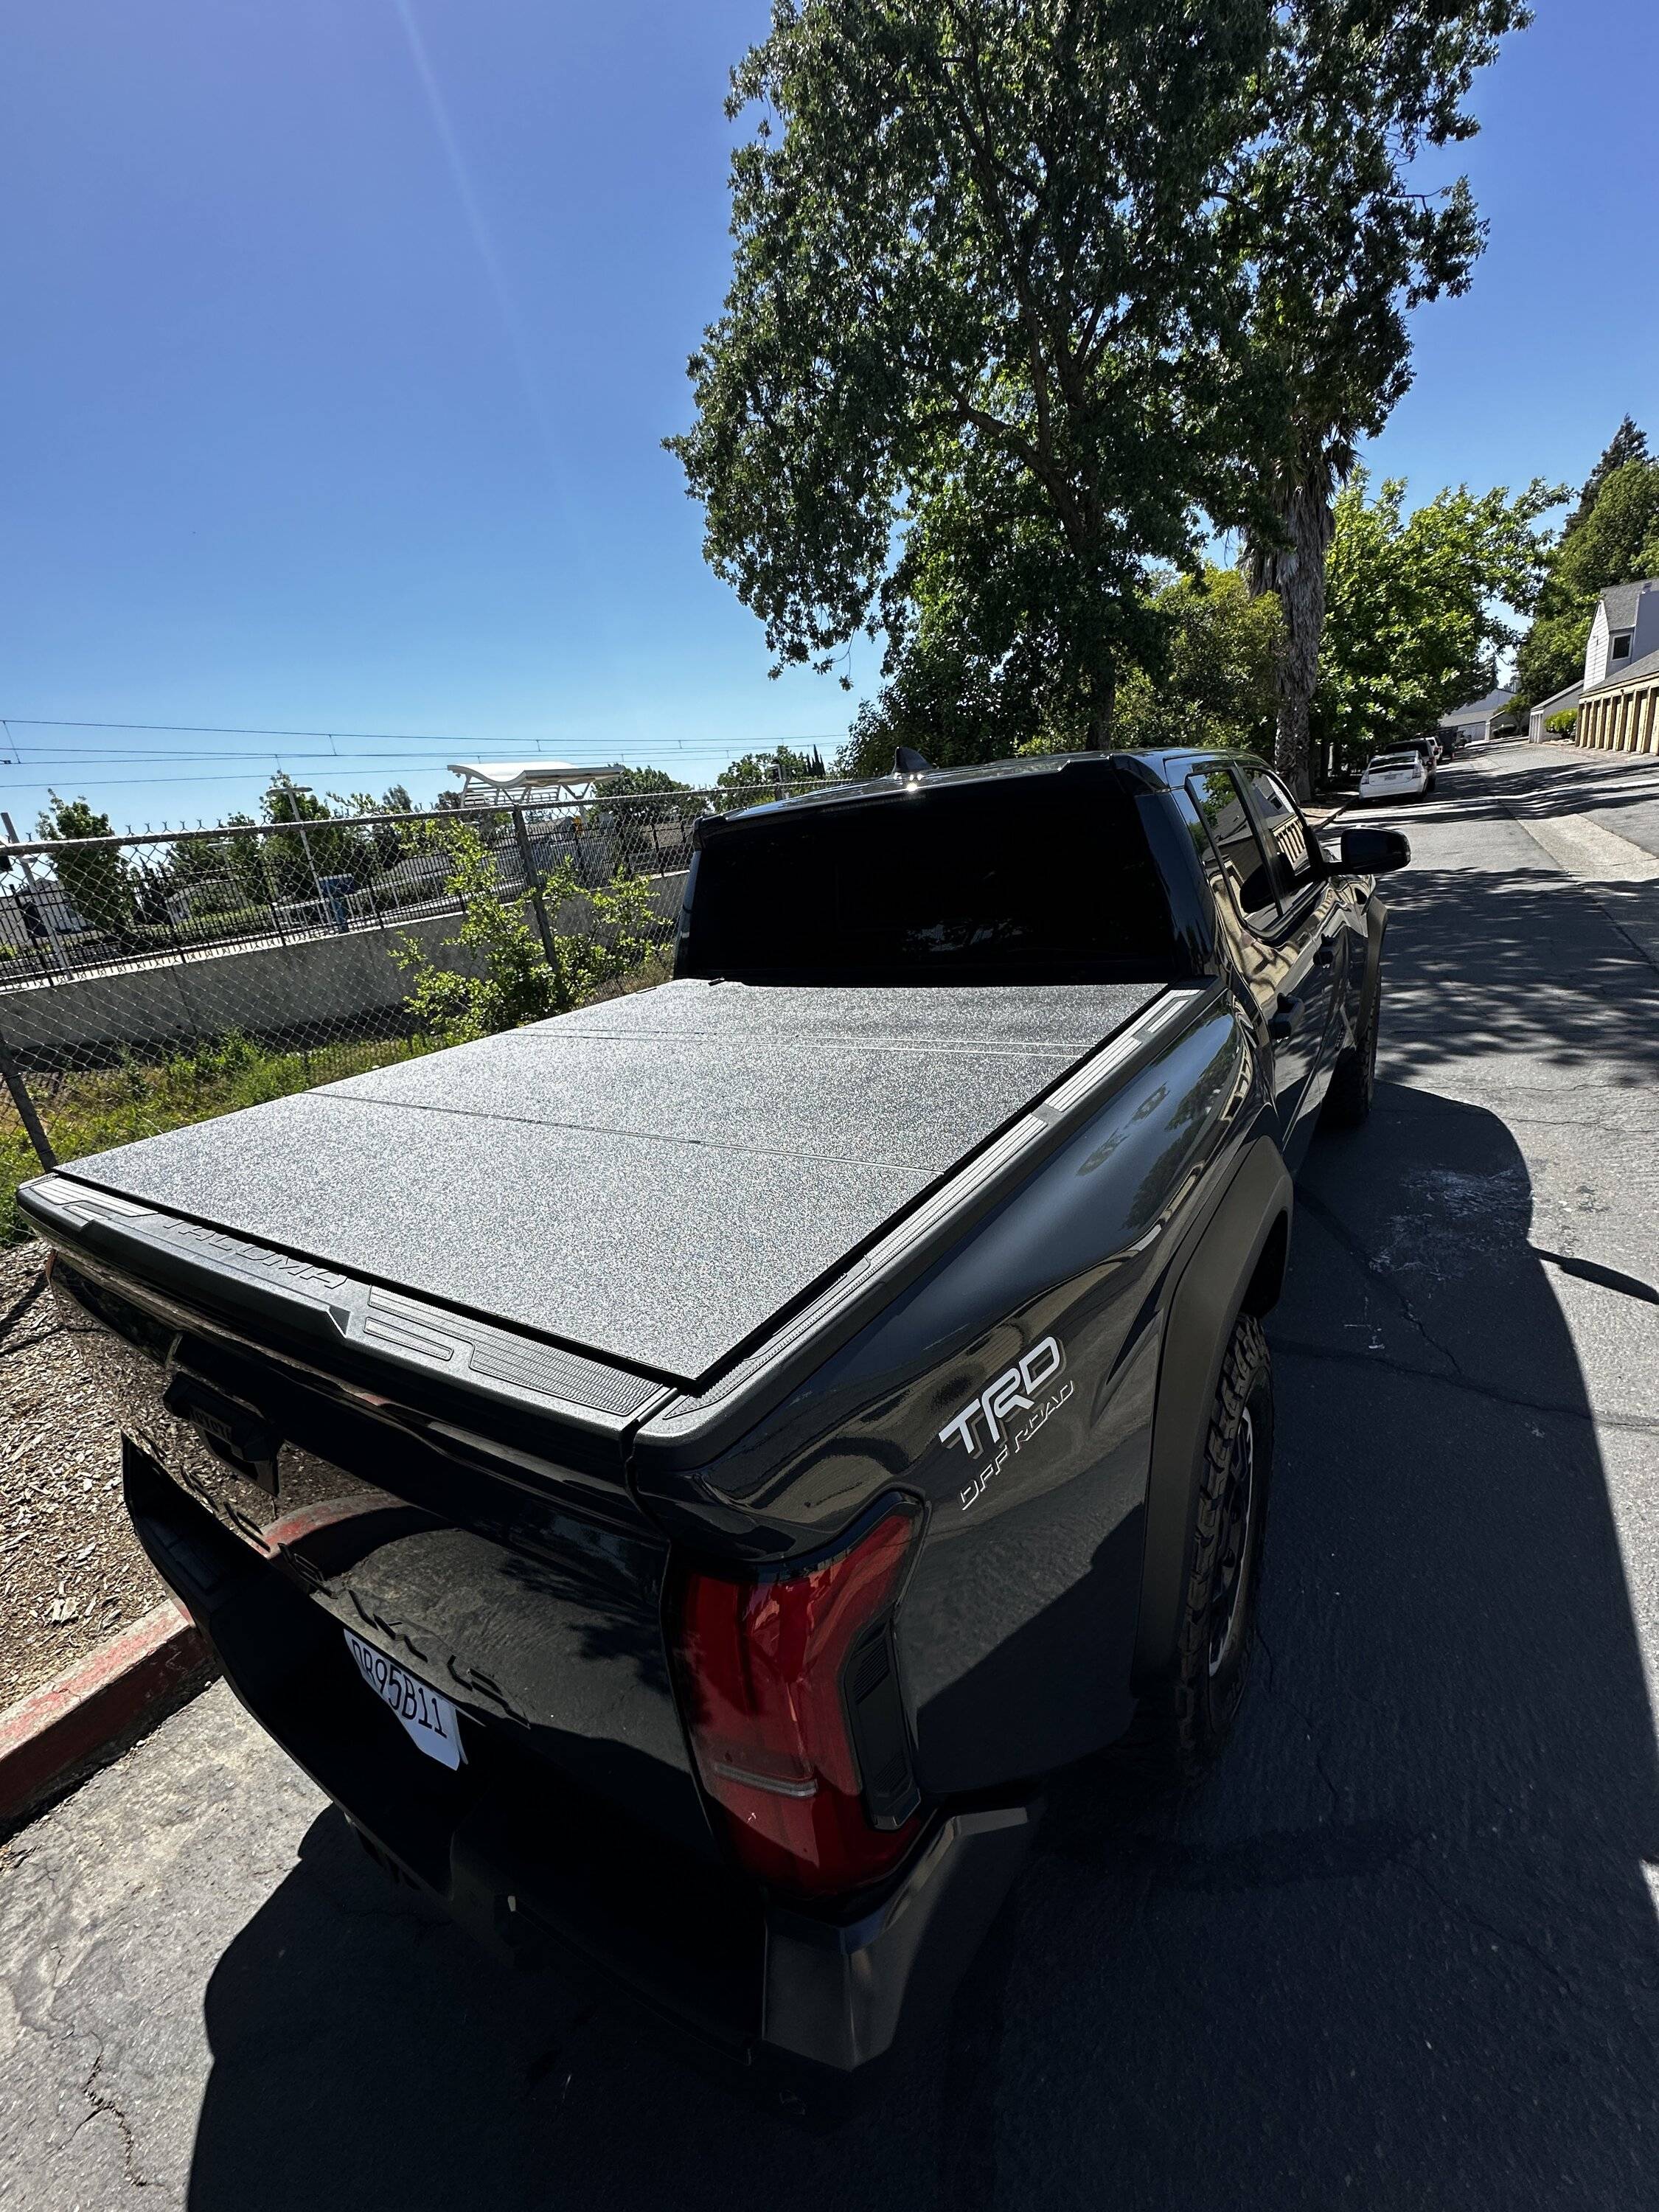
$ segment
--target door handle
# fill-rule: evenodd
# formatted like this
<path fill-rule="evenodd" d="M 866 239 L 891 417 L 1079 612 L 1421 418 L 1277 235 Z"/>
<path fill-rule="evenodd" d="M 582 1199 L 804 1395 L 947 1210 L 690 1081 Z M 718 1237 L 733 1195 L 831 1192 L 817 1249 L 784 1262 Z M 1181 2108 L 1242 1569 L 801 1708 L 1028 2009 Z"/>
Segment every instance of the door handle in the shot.
<path fill-rule="evenodd" d="M 1278 996 L 1276 1012 L 1267 1023 L 1267 1034 L 1273 1042 L 1285 1042 L 1293 1036 L 1299 1026 L 1303 1010 L 1303 1001 L 1297 997 Z"/>

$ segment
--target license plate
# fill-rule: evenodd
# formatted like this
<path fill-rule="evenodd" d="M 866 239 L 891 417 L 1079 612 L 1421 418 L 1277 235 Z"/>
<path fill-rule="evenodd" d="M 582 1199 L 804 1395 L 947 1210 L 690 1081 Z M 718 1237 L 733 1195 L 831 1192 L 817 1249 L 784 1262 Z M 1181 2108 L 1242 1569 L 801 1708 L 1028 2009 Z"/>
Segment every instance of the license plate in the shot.
<path fill-rule="evenodd" d="M 456 1770 L 465 1756 L 459 1734 L 457 1709 L 453 1702 L 347 1629 L 343 1633 L 352 1656 L 368 1686 L 391 1709 L 418 1748 L 446 1767 Z"/>

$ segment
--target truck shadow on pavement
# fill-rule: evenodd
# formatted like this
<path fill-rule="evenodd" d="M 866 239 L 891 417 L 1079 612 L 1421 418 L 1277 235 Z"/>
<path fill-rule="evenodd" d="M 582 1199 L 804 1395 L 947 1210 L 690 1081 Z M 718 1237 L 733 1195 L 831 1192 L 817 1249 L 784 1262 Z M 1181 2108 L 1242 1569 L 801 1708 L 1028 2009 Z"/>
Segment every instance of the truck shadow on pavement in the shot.
<path fill-rule="evenodd" d="M 1041 1845 L 939 2034 L 908 2056 L 875 2109 L 817 2141 L 700 2078 L 606 2002 L 591 2006 L 555 1977 L 514 1978 L 368 1864 L 332 1811 L 313 1823 L 295 1869 L 221 1959 L 205 1999 L 214 2066 L 200 2117 L 188 2200 L 197 2212 L 471 2206 L 982 2206 L 1082 2203 L 1237 2212 L 1336 2204 L 1601 2207 L 1648 2199 L 1659 2102 L 1659 1934 L 1643 1867 L 1659 1862 L 1659 1782 L 1651 1719 L 1598 1442 L 1571 1336 L 1531 1237 L 1531 1184 L 1513 1138 L 1494 1115 L 1420 1089 L 1384 1085 L 1367 1132 L 1317 1144 L 1304 1177 L 1290 1291 L 1273 1322 L 1280 1434 L 1255 1675 L 1235 1743 L 1211 1782 L 1183 1797 L 1097 1771 L 1061 1782 Z M 1659 1425 L 1637 1407 L 1602 1409 L 1608 1437 L 1634 1449 Z"/>

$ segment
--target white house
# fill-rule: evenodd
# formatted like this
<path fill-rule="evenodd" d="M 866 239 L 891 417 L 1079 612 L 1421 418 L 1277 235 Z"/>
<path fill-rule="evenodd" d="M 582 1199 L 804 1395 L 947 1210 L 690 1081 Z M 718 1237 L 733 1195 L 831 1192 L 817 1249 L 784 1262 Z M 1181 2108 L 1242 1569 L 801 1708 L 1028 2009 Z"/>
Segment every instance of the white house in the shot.
<path fill-rule="evenodd" d="M 1505 720 L 1505 711 L 1516 695 L 1512 688 L 1499 687 L 1479 699 L 1439 717 L 1438 729 L 1468 742 L 1472 739 L 1484 743 L 1491 738 L 1495 726 Z"/>
<path fill-rule="evenodd" d="M 1583 687 L 1585 691 L 1621 676 L 1628 665 L 1659 649 L 1659 579 L 1650 579 L 1612 587 L 1601 593 L 1586 648 Z"/>

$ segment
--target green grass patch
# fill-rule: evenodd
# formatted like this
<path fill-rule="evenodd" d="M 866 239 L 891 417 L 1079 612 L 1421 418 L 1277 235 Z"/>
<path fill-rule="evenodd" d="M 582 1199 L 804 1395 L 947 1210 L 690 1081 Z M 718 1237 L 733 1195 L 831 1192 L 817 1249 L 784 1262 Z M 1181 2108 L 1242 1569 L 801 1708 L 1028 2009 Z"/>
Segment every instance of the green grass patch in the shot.
<path fill-rule="evenodd" d="M 399 1038 L 332 1043 L 303 1051 L 276 1051 L 234 1035 L 205 1042 L 158 1064 L 131 1060 L 112 1069 L 66 1075 L 30 1075 L 30 1089 L 58 1158 L 64 1162 L 386 1065 L 424 1048 Z M 0 1092 L 0 1243 L 16 1243 L 27 1234 L 14 1203 L 17 1186 L 41 1170 L 9 1100 Z"/>
<path fill-rule="evenodd" d="M 130 1060 L 106 1070 L 64 1075 L 29 1074 L 30 1090 L 58 1158 L 63 1163 L 422 1054 L 447 1042 L 434 1036 L 335 1042 L 303 1050 L 276 1050 L 234 1033 L 207 1041 L 158 1062 Z M 41 1170 L 4 1088 L 0 1087 L 0 1245 L 20 1242 L 27 1235 L 15 1206 L 17 1185 Z M 672 957 L 665 949 L 653 951 L 623 975 L 592 982 L 580 994 L 579 1003 L 588 1004 L 654 988 L 672 975 Z"/>

